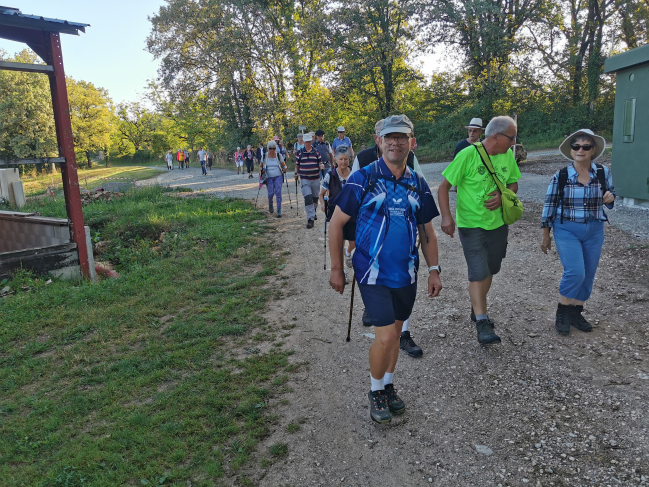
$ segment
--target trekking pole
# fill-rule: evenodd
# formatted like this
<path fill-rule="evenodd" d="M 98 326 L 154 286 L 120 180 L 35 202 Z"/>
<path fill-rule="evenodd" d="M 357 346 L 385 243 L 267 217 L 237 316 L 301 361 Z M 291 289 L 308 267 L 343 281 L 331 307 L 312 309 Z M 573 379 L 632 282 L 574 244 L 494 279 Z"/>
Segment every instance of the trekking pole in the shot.
<path fill-rule="evenodd" d="M 288 180 L 285 173 L 283 175 L 286 183 L 288 196 L 289 197 L 290 207 L 292 210 L 292 202 L 290 196 L 290 192 L 288 184 Z"/>
<path fill-rule="evenodd" d="M 257 195 L 255 201 L 255 208 L 257 208 L 257 203 L 259 194 L 262 186 L 261 181 L 261 173 L 259 179 L 260 179 L 259 183 L 259 187 Z"/>
<path fill-rule="evenodd" d="M 299 207 L 298 188 L 298 179 L 296 176 L 295 180 L 296 196 L 296 216 L 300 217 L 299 216 Z"/>
<path fill-rule="evenodd" d="M 350 307 L 349 317 L 348 328 L 346 340 L 348 342 L 350 341 L 350 337 L 352 320 L 353 309 L 354 293 L 356 281 L 355 279 L 355 275 L 354 273 L 353 278 Z"/>
<path fill-rule="evenodd" d="M 324 270 L 326 270 L 326 264 L 327 260 L 326 256 L 327 256 L 326 252 L 327 248 L 327 229 L 328 201 L 328 196 L 324 196 L 325 215 L 324 234 Z"/>

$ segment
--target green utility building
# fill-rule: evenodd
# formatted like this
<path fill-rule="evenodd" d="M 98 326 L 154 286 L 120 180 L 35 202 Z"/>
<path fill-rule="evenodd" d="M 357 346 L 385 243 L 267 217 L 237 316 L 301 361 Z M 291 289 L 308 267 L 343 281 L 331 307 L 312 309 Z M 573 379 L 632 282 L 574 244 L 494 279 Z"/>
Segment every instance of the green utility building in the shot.
<path fill-rule="evenodd" d="M 649 44 L 609 58 L 605 61 L 605 73 L 617 73 L 614 118 L 612 166 L 615 187 L 617 195 L 623 198 L 623 204 L 649 207 Z"/>

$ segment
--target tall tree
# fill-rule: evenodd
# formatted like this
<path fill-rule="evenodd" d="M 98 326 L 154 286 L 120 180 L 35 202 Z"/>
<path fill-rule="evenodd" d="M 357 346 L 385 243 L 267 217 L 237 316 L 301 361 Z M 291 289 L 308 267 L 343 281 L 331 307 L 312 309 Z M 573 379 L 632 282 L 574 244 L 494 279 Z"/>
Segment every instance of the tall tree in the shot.
<path fill-rule="evenodd" d="M 138 102 L 119 104 L 117 108 L 119 140 L 119 151 L 124 154 L 135 151 L 145 150 L 150 148 L 153 137 L 158 128 L 160 120 L 160 115 L 147 108 Z"/>
<path fill-rule="evenodd" d="M 473 81 L 472 91 L 475 96 L 485 96 L 489 104 L 502 95 L 503 83 L 510 65 L 511 58 L 517 51 L 519 45 L 517 36 L 525 24 L 537 21 L 547 13 L 549 0 L 432 0 L 425 10 L 424 18 L 429 22 L 427 37 L 432 44 L 442 42 L 459 47 L 465 57 L 469 73 Z"/>
<path fill-rule="evenodd" d="M 106 89 L 96 87 L 91 83 L 83 81 L 76 81 L 68 76 L 67 85 L 70 107 L 70 112 L 75 149 L 85 154 L 89 168 L 92 167 L 92 153 L 102 150 L 107 152 L 111 142 L 111 134 L 115 128 L 116 119 L 112 102 Z"/>
<path fill-rule="evenodd" d="M 49 84 L 47 76 L 40 74 L 9 71 L 1 70 L 0 75 L 0 157 L 7 159 L 57 157 L 58 151 Z M 22 63 L 43 64 L 31 50 L 23 50 L 12 58 L 8 58 L 6 53 L 0 53 L 2 60 Z"/>
<path fill-rule="evenodd" d="M 416 35 L 415 28 L 415 17 L 419 10 L 420 4 L 419 0 L 372 0 L 366 1 L 342 0 L 330 15 L 330 27 L 332 43 L 336 50 L 335 62 L 338 66 L 339 79 L 345 87 L 359 92 L 374 99 L 378 105 L 381 116 L 388 116 L 395 109 L 395 93 L 405 83 L 418 79 L 419 75 L 406 64 L 405 60 L 413 46 Z"/>

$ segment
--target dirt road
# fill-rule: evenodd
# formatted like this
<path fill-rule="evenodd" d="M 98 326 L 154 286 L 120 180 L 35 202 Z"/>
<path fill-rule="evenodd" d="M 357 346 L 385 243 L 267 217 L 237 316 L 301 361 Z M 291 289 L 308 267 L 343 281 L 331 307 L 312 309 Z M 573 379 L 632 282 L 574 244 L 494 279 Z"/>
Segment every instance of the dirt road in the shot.
<path fill-rule="evenodd" d="M 433 222 L 440 240 L 443 291 L 437 299 L 425 297 L 426 272 L 422 273 L 411 328 L 416 341 L 424 350 L 423 358 L 413 359 L 402 352 L 394 380 L 408 412 L 385 427 L 371 423 L 368 412 L 369 375 L 367 357 L 373 329 L 361 326 L 362 302 L 356 292 L 351 343 L 345 343 L 350 289 L 342 297 L 328 288 L 329 271 L 323 270 L 323 219 L 307 231 L 302 200 L 298 219 L 285 198 L 283 219 L 269 218 L 269 236 L 291 253 L 277 283 L 284 283 L 284 299 L 270 303 L 266 317 L 284 337 L 282 348 L 294 350 L 293 362 L 302 365 L 289 382 L 288 404 L 271 403 L 280 420 L 248 469 L 227 481 L 236 486 L 244 475 L 258 485 L 422 486 L 586 486 L 649 485 L 649 270 L 649 244 L 608 225 L 604 252 L 586 316 L 596 325 L 593 333 L 574 332 L 568 337 L 558 337 L 552 327 L 562 269 L 555 250 L 546 256 L 539 251 L 540 204 L 526 201 L 526 216 L 511 227 L 508 255 L 490 293 L 489 311 L 503 344 L 484 347 L 477 343 L 474 326 L 469 320 L 466 268 L 459 240 L 440 233 L 438 218 Z M 224 175 L 218 193 L 254 197 L 257 188 L 235 189 L 248 184 L 242 176 Z M 265 469 L 260 467 L 262 457 L 268 457 L 267 447 L 278 442 L 288 444 L 288 456 Z M 287 433 L 288 423 L 302 425 L 297 433 Z M 436 189 L 436 171 L 426 174 L 432 187 Z"/>

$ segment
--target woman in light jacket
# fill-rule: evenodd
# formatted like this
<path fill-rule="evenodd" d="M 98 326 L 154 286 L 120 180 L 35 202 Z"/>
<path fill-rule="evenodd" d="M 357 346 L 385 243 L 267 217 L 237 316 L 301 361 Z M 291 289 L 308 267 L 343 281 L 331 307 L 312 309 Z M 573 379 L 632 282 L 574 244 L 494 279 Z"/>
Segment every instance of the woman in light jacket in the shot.
<path fill-rule="evenodd" d="M 260 176 L 266 171 L 267 177 L 267 190 L 269 205 L 269 211 L 272 215 L 274 211 L 273 206 L 273 195 L 275 195 L 277 207 L 277 218 L 281 218 L 282 191 L 283 181 L 283 175 L 287 169 L 283 156 L 277 150 L 277 144 L 273 139 L 267 143 L 267 151 L 260 165 Z"/>

